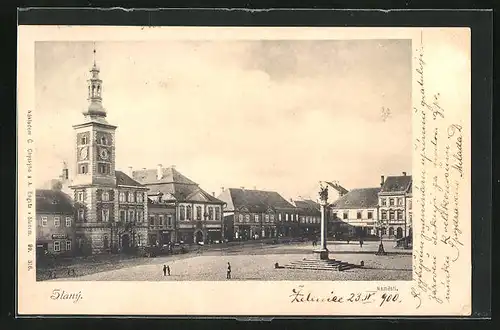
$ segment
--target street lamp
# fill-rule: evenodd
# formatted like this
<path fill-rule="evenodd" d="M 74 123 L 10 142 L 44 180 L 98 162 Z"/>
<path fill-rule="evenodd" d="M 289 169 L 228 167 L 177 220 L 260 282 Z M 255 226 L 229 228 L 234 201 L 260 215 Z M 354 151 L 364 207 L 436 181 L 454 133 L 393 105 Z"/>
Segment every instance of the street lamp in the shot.
<path fill-rule="evenodd" d="M 383 236 L 382 238 L 383 232 L 383 220 L 381 216 L 380 210 L 380 206 L 377 206 L 377 216 L 379 223 L 380 238 L 380 242 L 378 250 L 376 254 L 377 255 L 386 255 L 386 253 L 383 244 Z"/>

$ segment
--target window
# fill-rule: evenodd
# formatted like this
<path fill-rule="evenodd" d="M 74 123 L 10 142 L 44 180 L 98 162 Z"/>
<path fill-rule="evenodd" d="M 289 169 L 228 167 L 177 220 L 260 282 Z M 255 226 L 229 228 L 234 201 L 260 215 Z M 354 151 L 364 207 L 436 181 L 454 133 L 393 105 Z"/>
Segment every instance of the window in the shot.
<path fill-rule="evenodd" d="M 409 219 L 410 224 L 412 221 L 412 213 L 410 211 L 409 215 L 408 213 Z"/>
<path fill-rule="evenodd" d="M 337 213 L 335 212 L 332 213 L 332 217 L 335 221 L 337 218 Z"/>
<path fill-rule="evenodd" d="M 87 136 L 82 136 L 81 138 L 81 142 L 80 140 L 81 144 L 85 145 L 83 144 L 87 144 L 88 140 L 87 141 Z"/>
<path fill-rule="evenodd" d="M 102 212 L 102 221 L 104 222 L 108 222 L 109 220 L 109 210 L 107 209 L 103 209 Z"/>
<path fill-rule="evenodd" d="M 143 201 L 143 194 L 139 192 L 137 194 L 137 201 L 138 203 L 142 203 Z"/>
<path fill-rule="evenodd" d="M 72 221 L 71 217 L 66 217 L 65 220 L 65 226 L 67 227 L 71 227 L 72 225 Z"/>
<path fill-rule="evenodd" d="M 101 174 L 110 174 L 110 165 L 108 164 L 102 163 L 98 163 L 98 173 Z"/>
<path fill-rule="evenodd" d="M 119 202 L 124 202 L 126 201 L 125 192 L 120 192 L 119 195 Z"/>
<path fill-rule="evenodd" d="M 403 198 L 398 198 L 398 204 L 399 206 L 403 206 Z"/>
<path fill-rule="evenodd" d="M 167 215 L 167 224 L 168 226 L 172 226 L 172 217 L 171 215 Z"/>
<path fill-rule="evenodd" d="M 243 221 L 243 215 L 241 214 L 239 214 L 239 218 L 238 219 L 241 224 Z"/>
<path fill-rule="evenodd" d="M 381 219 L 383 220 L 387 220 L 387 213 L 384 209 L 382 212 L 381 210 Z"/>
<path fill-rule="evenodd" d="M 270 221 L 273 222 L 275 218 L 274 214 L 271 214 L 270 217 Z"/>
<path fill-rule="evenodd" d="M 265 222 L 269 222 L 269 214 L 266 214 L 265 217 Z"/>
<path fill-rule="evenodd" d="M 367 215 L 368 219 L 373 219 L 373 211 L 368 211 Z"/>
<path fill-rule="evenodd" d="M 346 212 L 343 213 L 343 218 L 344 220 L 348 219 L 348 213 Z"/>
<path fill-rule="evenodd" d="M 250 216 L 251 215 L 247 214 L 245 216 L 245 222 L 250 222 Z"/>
<path fill-rule="evenodd" d="M 196 218 L 197 220 L 201 220 L 202 216 L 202 210 L 201 206 L 197 206 L 196 209 Z"/>
<path fill-rule="evenodd" d="M 412 208 L 412 199 L 409 199 L 408 202 L 408 207 L 410 211 Z"/>
<path fill-rule="evenodd" d="M 149 218 L 149 223 L 150 225 L 154 225 L 155 223 L 155 217 L 154 215 L 150 215 Z"/>
<path fill-rule="evenodd" d="M 288 221 L 289 219 L 289 215 L 287 214 L 289 213 L 285 214 L 285 221 Z"/>
<path fill-rule="evenodd" d="M 381 198 L 380 201 L 381 206 L 386 206 L 387 204 L 386 198 Z"/>
<path fill-rule="evenodd" d="M 362 219 L 362 212 L 361 211 L 357 211 L 357 219 Z"/>
<path fill-rule="evenodd" d="M 181 205 L 179 208 L 180 216 L 180 220 L 185 220 L 185 206 Z"/>
<path fill-rule="evenodd" d="M 60 227 L 60 217 L 54 217 L 54 226 L 56 227 Z"/>
<path fill-rule="evenodd" d="M 136 221 L 138 222 L 142 222 L 143 220 L 143 211 L 139 211 L 141 210 L 137 211 L 136 217 Z"/>
<path fill-rule="evenodd" d="M 85 214 L 84 209 L 79 209 L 78 212 L 78 220 L 81 221 L 85 221 Z"/>
<path fill-rule="evenodd" d="M 58 241 L 54 241 L 53 244 L 53 248 L 54 252 L 60 252 L 60 242 Z"/>
<path fill-rule="evenodd" d="M 41 223 L 42 227 L 46 227 L 47 225 L 47 217 L 43 216 L 45 217 L 41 217 Z"/>
<path fill-rule="evenodd" d="M 77 200 L 81 202 L 85 201 L 84 200 L 84 192 L 78 192 L 77 195 Z"/>
<path fill-rule="evenodd" d="M 259 216 L 260 215 L 256 214 L 254 216 L 254 220 L 257 224 L 259 221 Z"/>
<path fill-rule="evenodd" d="M 279 221 L 282 221 L 282 215 L 280 212 L 278 215 Z"/>
<path fill-rule="evenodd" d="M 71 251 L 71 241 L 66 241 L 66 251 Z"/>
<path fill-rule="evenodd" d="M 129 210 L 129 216 L 128 221 L 130 222 L 134 222 L 134 213 L 136 213 L 132 210 Z"/>
<path fill-rule="evenodd" d="M 403 212 L 400 210 L 398 210 L 397 213 L 397 219 L 399 220 L 403 220 Z"/>
<path fill-rule="evenodd" d="M 107 145 L 107 141 L 106 137 L 102 136 L 101 139 L 101 144 L 106 145 Z"/>
<path fill-rule="evenodd" d="M 390 206 L 394 206 L 394 198 L 390 198 L 389 200 L 389 204 Z"/>
<path fill-rule="evenodd" d="M 213 218 L 214 212 L 213 207 L 208 207 L 208 220 L 213 220 Z"/>
<path fill-rule="evenodd" d="M 109 192 L 105 191 L 102 193 L 102 201 L 109 201 Z"/>
<path fill-rule="evenodd" d="M 163 224 L 163 215 L 159 215 L 159 225 L 162 226 Z"/>
<path fill-rule="evenodd" d="M 126 211 L 122 210 L 120 210 L 120 221 L 125 222 L 126 220 Z"/>
<path fill-rule="evenodd" d="M 389 218 L 390 220 L 394 220 L 395 218 L 395 212 L 392 210 L 390 210 L 389 213 Z"/>
<path fill-rule="evenodd" d="M 78 168 L 79 174 L 87 174 L 88 172 L 88 168 L 87 164 L 80 164 Z"/>
<path fill-rule="evenodd" d="M 215 220 L 220 220 L 220 209 L 221 208 L 217 207 L 215 209 Z"/>
<path fill-rule="evenodd" d="M 129 202 L 133 203 L 135 200 L 135 198 L 133 197 L 135 197 L 133 192 L 128 192 L 128 202 Z"/>

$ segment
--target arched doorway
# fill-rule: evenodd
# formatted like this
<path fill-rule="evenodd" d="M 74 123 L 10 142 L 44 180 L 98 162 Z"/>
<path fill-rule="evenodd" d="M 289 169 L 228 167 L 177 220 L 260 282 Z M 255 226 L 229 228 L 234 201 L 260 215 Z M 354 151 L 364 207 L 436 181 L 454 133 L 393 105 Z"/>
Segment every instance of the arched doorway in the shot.
<path fill-rule="evenodd" d="M 394 229 L 395 228 L 391 227 L 389 229 L 389 237 L 393 237 L 394 235 Z"/>
<path fill-rule="evenodd" d="M 202 231 L 201 230 L 197 230 L 194 235 L 194 239 L 195 243 L 204 242 L 204 236 Z"/>
<path fill-rule="evenodd" d="M 401 227 L 398 227 L 397 230 L 396 237 L 399 239 L 403 237 L 403 231 Z"/>
<path fill-rule="evenodd" d="M 103 240 L 103 246 L 105 250 L 108 250 L 109 248 L 109 240 L 107 235 L 104 235 Z"/>
<path fill-rule="evenodd" d="M 128 251 L 130 247 L 130 238 L 128 234 L 124 234 L 123 236 L 122 234 L 122 250 L 124 251 Z"/>

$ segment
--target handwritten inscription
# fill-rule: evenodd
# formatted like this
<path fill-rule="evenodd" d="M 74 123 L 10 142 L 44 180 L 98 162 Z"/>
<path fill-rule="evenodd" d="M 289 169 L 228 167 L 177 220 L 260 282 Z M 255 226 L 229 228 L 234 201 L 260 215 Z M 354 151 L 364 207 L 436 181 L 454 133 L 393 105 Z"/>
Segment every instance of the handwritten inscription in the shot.
<path fill-rule="evenodd" d="M 426 82 L 426 66 L 424 46 L 420 45 L 417 51 L 417 58 L 416 75 L 419 88 L 419 99 L 417 106 L 413 108 L 418 124 L 418 128 L 414 143 L 414 148 L 417 153 L 419 167 L 414 178 L 413 198 L 418 206 L 419 217 L 415 226 L 417 233 L 414 238 L 414 272 L 415 284 L 411 290 L 411 295 L 415 300 L 417 309 L 429 300 L 439 304 L 449 303 L 453 296 L 453 265 L 460 257 L 460 253 L 463 247 L 463 243 L 460 219 L 460 193 L 464 173 L 463 150 L 463 128 L 460 123 L 455 123 L 452 119 L 448 119 L 452 111 L 442 106 L 442 95 L 437 91 L 430 91 Z"/>
<path fill-rule="evenodd" d="M 338 294 L 333 291 L 320 294 L 316 294 L 311 291 L 306 289 L 302 284 L 297 287 L 292 289 L 292 293 L 289 295 L 291 303 L 321 303 L 344 304 L 377 304 L 381 307 L 393 303 L 399 303 L 402 301 L 399 294 L 397 292 L 385 290 L 375 291 L 367 291 L 351 292 L 347 294 Z"/>

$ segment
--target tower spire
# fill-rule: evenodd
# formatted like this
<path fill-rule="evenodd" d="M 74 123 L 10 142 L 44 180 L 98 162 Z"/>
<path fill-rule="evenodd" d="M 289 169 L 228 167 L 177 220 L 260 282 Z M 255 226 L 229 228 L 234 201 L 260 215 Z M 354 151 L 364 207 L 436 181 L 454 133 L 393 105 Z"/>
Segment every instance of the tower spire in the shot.
<path fill-rule="evenodd" d="M 99 73 L 100 71 L 96 63 L 96 47 L 94 41 L 93 46 L 93 65 L 90 71 L 91 75 L 90 79 L 88 81 L 88 95 L 89 105 L 87 109 L 84 113 L 85 116 L 89 116 L 92 118 L 102 118 L 106 117 L 106 112 L 102 104 L 102 81 L 99 77 Z"/>

